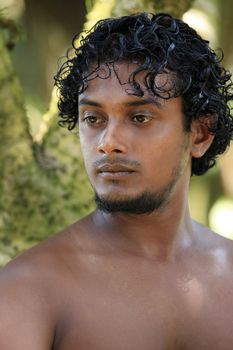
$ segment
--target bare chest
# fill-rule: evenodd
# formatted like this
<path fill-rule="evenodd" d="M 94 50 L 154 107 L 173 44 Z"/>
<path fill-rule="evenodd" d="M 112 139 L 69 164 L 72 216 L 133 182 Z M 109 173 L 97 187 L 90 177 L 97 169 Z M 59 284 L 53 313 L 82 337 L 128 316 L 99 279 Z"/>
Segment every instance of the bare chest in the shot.
<path fill-rule="evenodd" d="M 114 268 L 99 272 L 93 270 L 91 274 L 83 275 L 78 286 L 74 283 L 67 287 L 61 301 L 61 315 L 58 325 L 53 350 L 185 350 L 233 350 L 233 302 L 232 293 L 233 283 L 219 277 L 210 277 L 188 273 L 173 273 L 175 275 L 158 273 L 145 275 L 132 270 L 130 274 Z"/>

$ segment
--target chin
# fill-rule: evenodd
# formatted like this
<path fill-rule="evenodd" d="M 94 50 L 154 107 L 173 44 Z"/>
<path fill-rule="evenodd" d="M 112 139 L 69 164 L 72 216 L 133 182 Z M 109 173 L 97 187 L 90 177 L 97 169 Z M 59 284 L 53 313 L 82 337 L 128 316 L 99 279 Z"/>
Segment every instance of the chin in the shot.
<path fill-rule="evenodd" d="M 116 213 L 116 212 L 132 214 L 149 214 L 159 209 L 163 208 L 167 201 L 167 193 L 165 193 L 162 196 L 161 193 L 156 193 L 156 194 L 148 192 L 143 192 L 142 194 L 138 194 L 135 196 L 124 195 L 118 196 L 113 196 L 111 195 L 105 196 L 95 193 L 95 201 L 98 209 L 105 212 L 110 213 Z"/>

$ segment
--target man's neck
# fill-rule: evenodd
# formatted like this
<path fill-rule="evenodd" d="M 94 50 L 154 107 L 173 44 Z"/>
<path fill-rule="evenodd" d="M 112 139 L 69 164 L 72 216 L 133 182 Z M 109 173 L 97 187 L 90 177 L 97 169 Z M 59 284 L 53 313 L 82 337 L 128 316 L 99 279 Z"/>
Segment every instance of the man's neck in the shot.
<path fill-rule="evenodd" d="M 92 218 L 95 224 L 103 233 L 107 233 L 107 235 L 119 248 L 130 252 L 139 254 L 148 258 L 153 258 L 165 260 L 169 260 L 184 249 L 192 244 L 193 238 L 193 233 L 192 220 L 191 220 L 187 203 L 180 203 L 176 202 L 176 205 L 171 205 L 162 211 L 157 211 L 150 214 L 137 215 L 121 213 L 105 213 L 99 210 L 97 210 L 93 213 Z"/>

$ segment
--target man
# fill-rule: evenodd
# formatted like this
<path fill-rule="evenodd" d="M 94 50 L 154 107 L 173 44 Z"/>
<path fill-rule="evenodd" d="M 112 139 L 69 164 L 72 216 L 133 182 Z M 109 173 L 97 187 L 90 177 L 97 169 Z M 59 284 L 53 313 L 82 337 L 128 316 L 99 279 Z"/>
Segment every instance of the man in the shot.
<path fill-rule="evenodd" d="M 60 91 L 59 105 L 62 123 L 72 129 L 78 124 L 81 145 L 87 172 L 95 194 L 97 209 L 87 217 L 17 258 L 0 272 L 0 349 L 7 350 L 120 350 L 198 350 L 233 350 L 233 243 L 192 220 L 189 214 L 187 198 L 191 174 L 201 175 L 213 166 L 217 155 L 224 152 L 233 137 L 233 122 L 227 102 L 232 99 L 230 75 L 220 66 L 219 59 L 204 40 L 186 24 L 165 14 L 150 15 L 143 13 L 137 15 L 100 21 L 75 50 L 75 56 L 68 59 L 55 78 Z"/>

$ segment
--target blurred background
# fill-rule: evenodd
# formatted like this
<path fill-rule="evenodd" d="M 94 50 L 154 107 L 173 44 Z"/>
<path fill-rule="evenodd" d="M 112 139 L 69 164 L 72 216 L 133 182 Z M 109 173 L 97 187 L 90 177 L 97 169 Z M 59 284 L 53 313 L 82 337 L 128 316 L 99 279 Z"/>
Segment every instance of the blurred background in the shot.
<path fill-rule="evenodd" d="M 56 92 L 53 87 L 53 78 L 67 51 L 75 34 L 90 28 L 100 18 L 129 14 L 139 11 L 168 12 L 183 19 L 198 31 L 210 44 L 213 49 L 223 48 L 225 55 L 224 64 L 231 72 L 233 68 L 233 48 L 231 34 L 233 30 L 233 1 L 229 0 L 173 0 L 70 0 L 66 2 L 59 0 L 0 0 L 0 267 L 16 255 L 38 242 L 59 231 L 91 211 L 94 207 L 91 189 L 84 170 L 77 132 L 70 132 L 57 126 Z M 191 213 L 194 219 L 210 227 L 220 234 L 233 240 L 233 145 L 218 161 L 216 166 L 204 176 L 192 178 L 189 201 Z"/>

